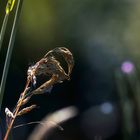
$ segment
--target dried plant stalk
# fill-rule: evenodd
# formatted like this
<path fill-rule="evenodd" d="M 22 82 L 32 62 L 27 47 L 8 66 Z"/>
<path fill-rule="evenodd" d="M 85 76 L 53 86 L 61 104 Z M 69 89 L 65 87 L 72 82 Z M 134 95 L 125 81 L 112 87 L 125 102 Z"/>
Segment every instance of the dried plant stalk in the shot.
<path fill-rule="evenodd" d="M 6 107 L 5 112 L 9 121 L 6 122 L 8 122 L 7 126 L 8 126 L 4 139 L 5 140 L 7 140 L 9 133 L 17 116 L 20 116 L 24 114 L 29 112 L 37 106 L 35 105 L 31 105 L 30 107 L 26 107 L 21 110 L 21 107 L 27 103 L 33 95 L 41 94 L 45 93 L 47 89 L 51 88 L 54 84 L 63 82 L 65 80 L 69 80 L 70 76 L 74 63 L 73 57 L 71 52 L 66 48 L 62 47 L 63 48 L 56 48 L 50 51 L 39 61 L 34 65 L 30 67 L 29 68 L 27 74 L 27 81 L 24 90 L 21 94 L 19 99 L 13 112 L 12 112 L 7 108 Z M 38 76 L 41 76 L 39 75 L 50 76 L 50 79 L 48 80 L 39 87 L 35 89 L 32 87 L 35 87 L 37 81 L 36 80 Z M 68 72 L 66 73 L 65 71 L 58 60 L 57 59 L 55 55 L 56 53 L 63 56 L 68 65 Z"/>

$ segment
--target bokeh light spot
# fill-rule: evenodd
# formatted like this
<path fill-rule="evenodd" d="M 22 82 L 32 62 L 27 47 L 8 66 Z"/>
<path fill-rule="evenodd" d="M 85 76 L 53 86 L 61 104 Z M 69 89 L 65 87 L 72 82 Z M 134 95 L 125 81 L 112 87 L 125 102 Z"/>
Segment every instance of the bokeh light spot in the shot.
<path fill-rule="evenodd" d="M 134 70 L 134 64 L 133 63 L 129 61 L 124 61 L 126 62 L 122 63 L 121 70 L 125 73 L 129 74 L 133 72 Z"/>
<path fill-rule="evenodd" d="M 107 102 L 105 103 L 104 103 L 100 106 L 101 112 L 105 114 L 109 114 L 113 111 L 113 107 L 111 103 Z"/>

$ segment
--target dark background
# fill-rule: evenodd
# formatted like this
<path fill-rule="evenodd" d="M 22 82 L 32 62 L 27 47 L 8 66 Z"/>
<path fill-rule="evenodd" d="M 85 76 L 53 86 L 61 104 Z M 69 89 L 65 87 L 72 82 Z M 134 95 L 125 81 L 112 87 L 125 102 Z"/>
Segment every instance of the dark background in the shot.
<path fill-rule="evenodd" d="M 12 110 L 24 87 L 26 79 L 26 75 L 28 67 L 40 59 L 50 50 L 56 47 L 67 47 L 73 54 L 75 60 L 75 64 L 70 81 L 66 81 L 62 84 L 55 85 L 51 93 L 37 96 L 31 99 L 31 103 L 36 103 L 40 108 L 18 119 L 17 124 L 40 120 L 49 113 L 62 108 L 72 105 L 79 109 L 79 114 L 74 118 L 61 125 L 66 129 L 62 132 L 57 130 L 52 134 L 50 136 L 50 140 L 102 140 L 127 140 L 131 139 L 136 140 L 140 139 L 139 136 L 138 114 L 137 110 L 138 106 L 133 97 L 138 86 L 139 75 L 140 31 L 140 1 L 136 0 L 54 0 L 42 0 L 38 1 L 30 0 L 25 0 L 23 5 L 15 42 L 7 80 L 4 99 L 1 113 L 4 119 L 4 108 L 7 107 Z M 136 81 L 132 86 L 134 91 L 129 90 L 130 85 L 129 84 L 125 86 L 128 93 L 123 98 L 117 86 L 116 81 L 115 73 L 121 73 L 121 78 L 125 78 L 125 83 L 128 83 L 128 75 L 122 74 L 120 68 L 124 61 L 131 61 L 137 70 L 131 75 L 132 81 Z M 0 53 L 0 76 L 2 73 L 4 62 L 9 38 L 13 21 L 14 9 L 9 18 L 8 26 L 4 40 L 2 51 Z M 32 131 L 34 127 L 32 125 L 13 130 L 14 136 L 16 140 L 25 140 Z M 6 1 L 0 1 L 0 24 L 1 26 L 4 17 Z M 127 97 L 130 101 L 125 104 L 125 103 Z M 119 86 L 123 89 L 123 84 Z M 128 119 L 127 123 L 123 122 Z M 128 95 L 130 93 L 132 97 Z M 124 102 L 121 102 L 121 98 Z"/>

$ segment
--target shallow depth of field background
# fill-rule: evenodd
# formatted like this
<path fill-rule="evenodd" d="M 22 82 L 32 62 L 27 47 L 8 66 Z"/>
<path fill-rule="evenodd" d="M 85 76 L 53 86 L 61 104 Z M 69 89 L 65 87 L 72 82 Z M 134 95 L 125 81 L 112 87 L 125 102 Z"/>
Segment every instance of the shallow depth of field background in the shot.
<path fill-rule="evenodd" d="M 9 72 L 6 87 L 3 105 L 2 116 L 4 119 L 4 108 L 7 107 L 12 109 L 24 87 L 26 79 L 26 73 L 29 66 L 37 61 L 44 56 L 47 51 L 56 47 L 67 47 L 74 54 L 75 64 L 74 69 L 70 81 L 66 81 L 62 84 L 55 85 L 51 93 L 38 96 L 32 98 L 31 103 L 36 103 L 39 107 L 39 108 L 26 115 L 22 116 L 21 118 L 17 119 L 16 124 L 26 123 L 33 121 L 38 121 L 48 114 L 65 107 L 73 105 L 79 110 L 79 114 L 74 118 L 60 125 L 64 128 L 63 132 L 56 129 L 49 137 L 49 140 L 132 140 L 140 140 L 140 97 L 139 81 L 140 61 L 140 0 L 54 0 L 40 0 L 36 1 L 32 0 L 24 0 L 20 21 L 17 33 Z M 2 50 L 0 53 L 0 77 L 1 75 L 11 28 L 12 27 L 14 11 L 10 17 Z M 16 140 L 26 140 L 36 125 L 32 125 L 12 130 Z M 0 1 L 0 25 L 1 27 L 4 15 L 4 8 L 7 1 Z"/>

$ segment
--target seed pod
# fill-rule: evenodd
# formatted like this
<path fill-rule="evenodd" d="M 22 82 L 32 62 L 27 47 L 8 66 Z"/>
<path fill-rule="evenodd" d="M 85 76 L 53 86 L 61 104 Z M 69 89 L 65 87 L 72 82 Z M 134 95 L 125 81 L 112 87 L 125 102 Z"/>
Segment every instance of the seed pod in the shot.
<path fill-rule="evenodd" d="M 20 116 L 29 112 L 33 109 L 36 108 L 36 105 L 31 105 L 31 106 L 24 108 L 16 115 L 19 116 Z"/>
<path fill-rule="evenodd" d="M 22 102 L 22 105 L 24 105 L 30 100 L 31 96 L 26 97 Z"/>

